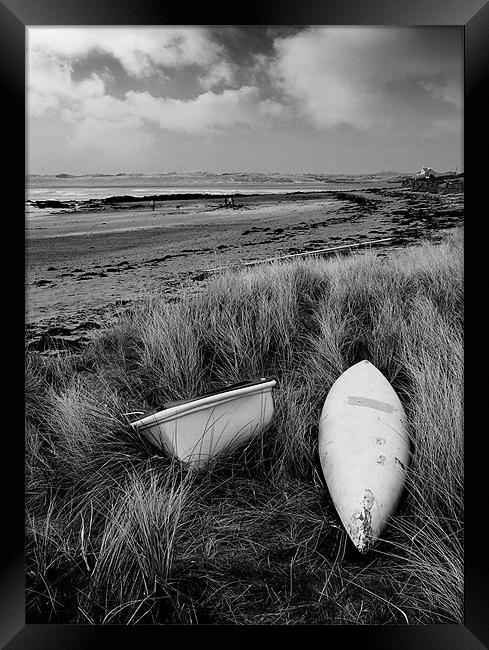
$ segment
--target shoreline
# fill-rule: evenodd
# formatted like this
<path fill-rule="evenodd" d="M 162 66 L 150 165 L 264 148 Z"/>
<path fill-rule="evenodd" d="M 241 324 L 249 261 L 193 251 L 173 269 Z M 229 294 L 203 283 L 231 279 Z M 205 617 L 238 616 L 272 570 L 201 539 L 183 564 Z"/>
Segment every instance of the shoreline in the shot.
<path fill-rule="evenodd" d="M 328 188 L 320 189 L 316 188 L 279 191 L 275 188 L 259 191 L 251 190 L 247 191 L 243 189 L 236 191 L 223 192 L 219 191 L 211 192 L 183 192 L 156 194 L 147 194 L 140 196 L 129 194 L 116 194 L 105 197 L 85 199 L 27 199 L 25 204 L 42 209 L 68 209 L 72 210 L 76 207 L 77 212 L 96 210 L 102 211 L 109 207 L 117 209 L 128 203 L 133 204 L 144 204 L 153 201 L 157 202 L 208 200 L 224 200 L 230 197 L 238 199 L 250 198 L 256 200 L 260 198 L 273 199 L 277 200 L 282 197 L 288 199 L 298 196 L 302 197 L 307 196 L 316 197 L 326 194 L 330 195 L 343 194 L 350 192 L 367 191 L 375 191 L 379 188 L 375 186 L 363 186 L 347 186 L 347 189 Z M 400 189 L 401 183 L 393 183 L 396 189 Z"/>
<path fill-rule="evenodd" d="M 390 240 L 374 246 L 380 258 L 392 249 L 416 244 L 420 239 L 436 239 L 443 230 L 463 225 L 463 194 L 432 195 L 384 186 L 359 191 L 250 195 L 239 197 L 234 207 L 222 206 L 216 196 L 182 202 L 178 199 L 164 201 L 153 211 L 139 201 L 113 205 L 105 211 L 96 210 L 47 215 L 28 215 L 26 239 L 26 311 L 25 328 L 27 349 L 48 352 L 57 346 L 77 350 L 86 345 L 96 330 L 112 322 L 121 311 L 149 293 L 156 291 L 170 302 L 180 299 L 182 293 L 200 293 L 207 284 L 207 277 L 198 275 L 207 269 L 231 266 L 236 268 L 258 260 L 353 244 L 366 244 L 385 237 Z M 345 250 L 340 254 L 361 254 L 364 245 Z"/>

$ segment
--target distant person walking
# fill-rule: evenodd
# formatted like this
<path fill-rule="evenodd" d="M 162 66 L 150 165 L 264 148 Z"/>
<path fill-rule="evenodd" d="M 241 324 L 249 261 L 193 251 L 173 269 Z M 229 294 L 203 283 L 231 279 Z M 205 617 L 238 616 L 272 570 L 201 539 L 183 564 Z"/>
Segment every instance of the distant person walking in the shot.
<path fill-rule="evenodd" d="M 155 202 L 154 198 L 151 202 L 151 207 L 154 212 L 155 209 Z"/>

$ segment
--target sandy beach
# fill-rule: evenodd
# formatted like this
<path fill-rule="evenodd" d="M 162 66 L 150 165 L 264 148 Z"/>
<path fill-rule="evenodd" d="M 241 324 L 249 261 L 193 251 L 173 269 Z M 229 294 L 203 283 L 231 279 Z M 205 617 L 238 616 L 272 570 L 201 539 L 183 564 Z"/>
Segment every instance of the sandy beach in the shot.
<path fill-rule="evenodd" d="M 204 287 L 208 279 L 202 272 L 208 269 L 284 255 L 350 244 L 367 243 L 390 236 L 390 242 L 374 246 L 379 256 L 385 255 L 389 248 L 413 244 L 422 238 L 436 239 L 442 230 L 460 225 L 463 221 L 463 194 L 439 194 L 419 193 L 388 186 L 357 190 L 239 196 L 234 207 L 225 207 L 223 198 L 213 197 L 198 199 L 157 201 L 154 211 L 148 201 L 121 203 L 94 207 L 88 202 L 76 211 L 61 210 L 40 214 L 28 214 L 26 222 L 26 324 L 28 348 L 42 350 L 58 344 L 76 348 L 88 342 L 91 332 L 112 319 L 125 305 L 153 291 L 163 292 L 172 301 L 185 291 L 196 292 Z"/>

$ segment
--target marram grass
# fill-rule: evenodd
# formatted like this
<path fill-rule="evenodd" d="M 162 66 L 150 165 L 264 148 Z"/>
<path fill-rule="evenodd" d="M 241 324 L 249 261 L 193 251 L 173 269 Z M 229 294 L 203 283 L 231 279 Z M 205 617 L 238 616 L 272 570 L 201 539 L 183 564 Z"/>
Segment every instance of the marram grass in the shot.
<path fill-rule="evenodd" d="M 151 623 L 322 624 L 461 623 L 463 614 L 463 439 L 462 423 L 463 245 L 460 231 L 440 244 L 393 251 L 382 261 L 373 252 L 345 257 L 278 263 L 218 276 L 202 294 L 171 304 L 154 295 L 102 333 L 82 355 L 51 360 L 29 353 L 26 368 L 27 621 L 75 623 Z M 382 371 L 398 393 L 408 415 L 413 454 L 402 502 L 382 541 L 365 557 L 356 553 L 342 528 L 322 477 L 317 454 L 318 419 L 328 390 L 341 372 L 360 359 L 368 359 Z M 241 379 L 267 375 L 278 378 L 275 416 L 269 426 L 243 448 L 216 458 L 197 472 L 167 457 L 140 438 L 130 427 L 123 413 L 156 409 L 165 401 L 190 397 Z"/>

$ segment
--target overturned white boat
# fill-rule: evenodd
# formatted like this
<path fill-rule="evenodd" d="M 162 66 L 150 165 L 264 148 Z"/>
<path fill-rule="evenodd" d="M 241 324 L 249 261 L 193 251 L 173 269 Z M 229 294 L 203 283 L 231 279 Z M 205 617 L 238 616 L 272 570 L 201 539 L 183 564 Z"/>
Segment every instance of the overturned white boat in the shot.
<path fill-rule="evenodd" d="M 146 439 L 161 449 L 185 462 L 205 461 L 216 454 L 242 443 L 270 422 L 274 409 L 272 391 L 277 382 L 269 377 L 253 381 L 242 382 L 195 398 L 167 404 L 165 409 L 131 423 Z"/>
<path fill-rule="evenodd" d="M 410 444 L 408 435 L 406 415 L 400 400 L 390 383 L 378 369 L 366 359 L 347 369 L 333 384 L 324 403 L 319 424 L 319 455 L 324 476 L 333 502 L 344 527 L 356 548 L 363 553 L 367 552 L 379 538 L 389 520 L 395 512 L 400 499 L 410 458 Z"/>

